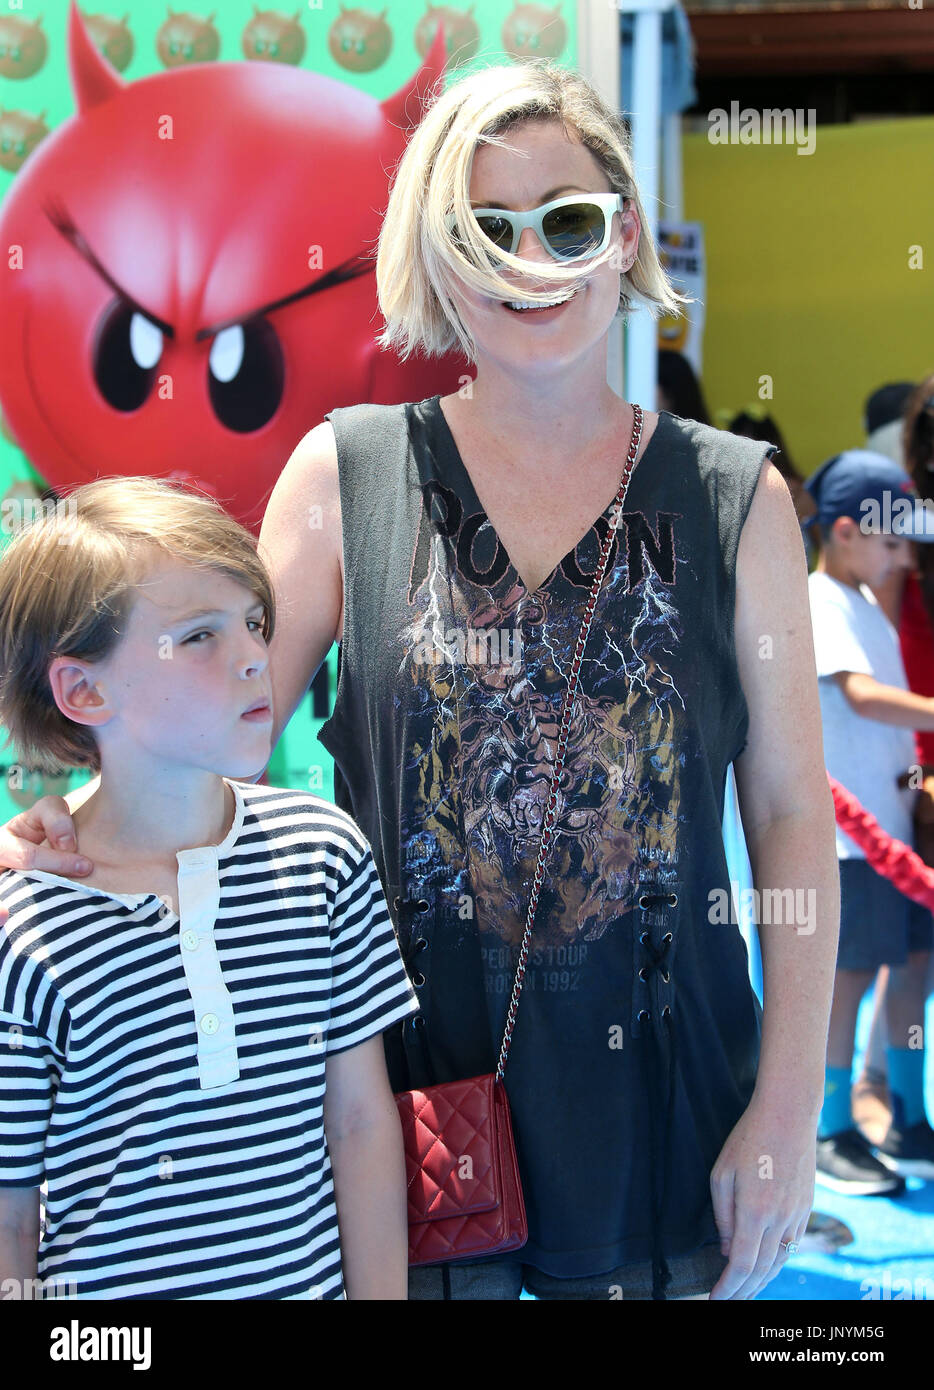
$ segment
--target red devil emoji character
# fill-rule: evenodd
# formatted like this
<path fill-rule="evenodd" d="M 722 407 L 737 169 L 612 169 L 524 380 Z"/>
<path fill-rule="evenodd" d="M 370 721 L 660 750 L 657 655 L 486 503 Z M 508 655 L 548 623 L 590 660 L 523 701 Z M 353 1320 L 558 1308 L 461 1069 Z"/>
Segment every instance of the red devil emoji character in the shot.
<path fill-rule="evenodd" d="M 0 212 L 0 403 L 16 441 L 52 488 L 121 473 L 187 478 L 212 492 L 233 515 L 256 531 L 271 488 L 296 442 L 337 405 L 408 400 L 454 389 L 468 369 L 462 356 L 402 363 L 373 342 L 381 323 L 375 291 L 375 251 L 390 175 L 444 67 L 443 32 L 411 82 L 382 102 L 330 78 L 280 64 L 214 63 L 178 68 L 126 84 L 97 52 L 73 2 L 68 21 L 69 62 L 77 113 L 44 141 L 17 177 Z"/>

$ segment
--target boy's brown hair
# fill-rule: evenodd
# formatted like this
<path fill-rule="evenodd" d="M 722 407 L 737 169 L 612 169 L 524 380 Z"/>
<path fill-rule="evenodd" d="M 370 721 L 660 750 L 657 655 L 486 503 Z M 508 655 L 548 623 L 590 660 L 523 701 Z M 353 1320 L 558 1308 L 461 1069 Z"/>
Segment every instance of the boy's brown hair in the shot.
<path fill-rule="evenodd" d="M 273 586 L 251 535 L 213 499 L 182 484 L 149 477 L 104 477 L 66 492 L 53 511 L 18 530 L 0 558 L 0 720 L 26 766 L 51 773 L 78 766 L 100 771 L 100 755 L 93 729 L 70 720 L 56 705 L 48 675 L 51 660 L 62 655 L 96 663 L 107 658 L 125 633 L 137 587 L 162 554 L 225 575 L 254 593 L 264 606 L 263 635 L 269 642 L 276 622 Z"/>

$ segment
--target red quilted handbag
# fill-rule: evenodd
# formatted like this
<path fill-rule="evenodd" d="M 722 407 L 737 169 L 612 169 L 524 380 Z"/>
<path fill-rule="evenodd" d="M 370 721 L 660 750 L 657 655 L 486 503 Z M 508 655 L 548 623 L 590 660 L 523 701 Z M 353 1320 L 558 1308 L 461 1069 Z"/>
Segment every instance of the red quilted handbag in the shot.
<path fill-rule="evenodd" d="M 634 404 L 634 425 L 626 462 L 582 623 L 572 664 L 559 733 L 549 797 L 543 819 L 539 854 L 496 1073 L 396 1093 L 395 1098 L 403 1129 L 407 1176 L 410 1266 L 417 1266 L 479 1257 L 521 1248 L 528 1239 L 526 1214 L 503 1076 L 525 973 L 532 928 L 553 828 L 559 781 L 564 768 L 568 735 L 583 655 L 642 433 L 642 409 Z"/>
<path fill-rule="evenodd" d="M 511 1127 L 508 1101 L 504 1086 L 491 1074 L 404 1092 L 396 1096 L 405 1142 L 408 1192 L 409 1264 L 421 1265 L 520 1248 L 527 1240 L 526 1216 Z"/>

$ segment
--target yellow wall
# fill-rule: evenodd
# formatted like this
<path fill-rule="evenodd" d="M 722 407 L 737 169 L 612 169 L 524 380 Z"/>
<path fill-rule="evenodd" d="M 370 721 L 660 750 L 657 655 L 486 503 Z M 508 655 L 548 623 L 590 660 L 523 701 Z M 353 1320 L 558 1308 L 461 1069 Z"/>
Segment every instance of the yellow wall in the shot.
<path fill-rule="evenodd" d="M 918 380 L 934 370 L 934 118 L 914 118 L 849 125 L 818 125 L 814 154 L 798 155 L 794 145 L 711 145 L 705 133 L 684 136 L 685 219 L 703 222 L 707 249 L 706 327 L 703 345 L 703 384 L 710 412 L 757 400 L 759 375 L 772 375 L 774 400 L 765 403 L 784 433 L 793 460 L 806 475 L 834 451 L 863 444 L 862 405 L 875 387 L 893 380 Z M 923 247 L 924 269 L 909 269 L 909 247 Z"/>

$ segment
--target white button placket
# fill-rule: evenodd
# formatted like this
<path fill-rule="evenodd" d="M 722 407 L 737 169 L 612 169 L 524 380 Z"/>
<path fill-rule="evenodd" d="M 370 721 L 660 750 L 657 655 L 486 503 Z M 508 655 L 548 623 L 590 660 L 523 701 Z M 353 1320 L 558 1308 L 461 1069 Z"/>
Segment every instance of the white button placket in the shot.
<path fill-rule="evenodd" d="M 220 898 L 218 860 L 216 846 L 178 852 L 179 949 L 193 1006 L 197 1038 L 197 1055 L 200 1089 L 209 1089 L 225 1085 L 238 1079 L 240 1074 L 232 1002 L 223 978 L 214 936 Z"/>

